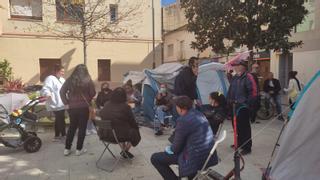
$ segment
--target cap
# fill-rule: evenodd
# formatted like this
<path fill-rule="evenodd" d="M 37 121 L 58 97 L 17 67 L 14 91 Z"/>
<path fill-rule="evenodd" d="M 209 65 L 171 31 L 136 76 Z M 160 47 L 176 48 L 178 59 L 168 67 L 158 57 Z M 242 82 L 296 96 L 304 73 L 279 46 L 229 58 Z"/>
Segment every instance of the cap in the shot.
<path fill-rule="evenodd" d="M 246 67 L 248 66 L 248 61 L 244 59 L 239 59 L 235 61 L 230 65 L 233 66 L 242 65 Z"/>

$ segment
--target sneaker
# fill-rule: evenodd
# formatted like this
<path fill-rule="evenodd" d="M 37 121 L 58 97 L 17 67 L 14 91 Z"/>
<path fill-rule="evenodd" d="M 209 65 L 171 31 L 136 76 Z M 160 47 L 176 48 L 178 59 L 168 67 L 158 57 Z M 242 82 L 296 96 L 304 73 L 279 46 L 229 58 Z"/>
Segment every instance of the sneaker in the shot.
<path fill-rule="evenodd" d="M 128 151 L 125 151 L 127 155 L 130 159 L 134 158 L 134 155 Z"/>
<path fill-rule="evenodd" d="M 71 154 L 71 150 L 67 149 L 65 149 L 64 152 L 64 156 L 67 156 Z"/>
<path fill-rule="evenodd" d="M 285 120 L 281 114 L 279 117 L 278 115 L 278 120 L 283 121 Z"/>
<path fill-rule="evenodd" d="M 130 155 L 127 154 L 123 152 L 125 151 L 121 151 L 120 154 L 124 159 L 130 158 L 128 156 Z"/>
<path fill-rule="evenodd" d="M 79 156 L 87 152 L 87 149 L 83 148 L 80 150 L 76 150 L 76 155 Z"/>
<path fill-rule="evenodd" d="M 97 134 L 97 131 L 94 129 L 92 129 L 91 132 L 91 134 Z"/>
<path fill-rule="evenodd" d="M 89 130 L 87 130 L 86 133 L 87 136 L 91 135 L 93 133 Z"/>
<path fill-rule="evenodd" d="M 160 131 L 158 131 L 154 134 L 157 136 L 163 135 L 163 132 L 159 130 Z"/>

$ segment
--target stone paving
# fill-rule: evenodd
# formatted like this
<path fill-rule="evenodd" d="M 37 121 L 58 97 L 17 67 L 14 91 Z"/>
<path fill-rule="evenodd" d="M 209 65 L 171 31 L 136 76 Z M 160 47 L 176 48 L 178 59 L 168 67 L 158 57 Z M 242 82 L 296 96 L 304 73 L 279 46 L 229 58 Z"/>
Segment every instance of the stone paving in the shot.
<path fill-rule="evenodd" d="M 87 136 L 85 140 L 85 146 L 89 151 L 81 156 L 75 156 L 74 153 L 67 157 L 63 156 L 64 145 L 60 142 L 51 142 L 53 134 L 52 130 L 48 130 L 38 135 L 42 140 L 43 144 L 39 152 L 31 154 L 27 153 L 22 149 L 11 149 L 6 147 L 0 146 L 0 179 L 4 180 L 95 180 L 93 179 L 102 180 L 158 180 L 162 179 L 150 162 L 150 157 L 153 152 L 162 151 L 168 143 L 167 139 L 169 136 L 170 132 L 166 132 L 164 136 L 154 137 L 152 129 L 145 127 L 140 128 L 142 139 L 141 143 L 130 151 L 136 156 L 131 164 L 126 161 L 120 162 L 114 172 L 110 173 L 97 169 L 95 163 L 100 154 L 104 148 L 103 144 L 99 141 L 96 135 Z M 260 121 L 261 123 L 252 125 L 254 138 L 253 143 L 253 153 L 245 157 L 245 168 L 241 173 L 242 179 L 247 180 L 254 180 L 261 179 L 261 168 L 266 167 L 273 147 L 283 122 L 277 120 Z M 231 123 L 227 121 L 222 129 L 227 129 L 227 138 L 218 148 L 218 152 L 221 162 L 214 169 L 222 174 L 226 174 L 233 166 L 233 150 L 229 147 L 232 143 L 233 139 Z M 106 167 L 111 165 L 112 157 L 107 153 L 102 160 Z M 119 155 L 119 150 L 118 146 L 112 146 L 111 149 L 114 150 L 115 154 Z M 176 170 L 178 167 L 172 167 Z"/>

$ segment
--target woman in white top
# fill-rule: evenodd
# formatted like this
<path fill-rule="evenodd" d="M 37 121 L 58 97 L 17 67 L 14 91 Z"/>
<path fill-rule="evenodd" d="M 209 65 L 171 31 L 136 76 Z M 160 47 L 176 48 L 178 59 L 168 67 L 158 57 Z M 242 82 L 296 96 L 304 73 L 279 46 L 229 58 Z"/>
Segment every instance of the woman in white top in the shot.
<path fill-rule="evenodd" d="M 301 90 L 301 85 L 299 81 L 296 77 L 297 73 L 297 71 L 290 71 L 289 74 L 289 83 L 288 88 L 284 88 L 284 91 L 287 92 L 288 92 L 289 98 L 289 104 L 290 104 L 292 108 L 294 104 L 294 103 L 296 100 Z"/>
<path fill-rule="evenodd" d="M 63 77 L 64 73 L 64 67 L 58 64 L 54 66 L 54 71 L 53 75 L 49 75 L 45 80 L 44 85 L 41 91 L 41 95 L 47 97 L 46 103 L 46 107 L 48 111 L 52 111 L 54 113 L 55 117 L 55 136 L 53 140 L 54 141 L 64 140 L 65 138 L 66 133 L 65 126 L 65 106 L 62 101 L 60 97 L 60 90 L 65 80 Z"/>

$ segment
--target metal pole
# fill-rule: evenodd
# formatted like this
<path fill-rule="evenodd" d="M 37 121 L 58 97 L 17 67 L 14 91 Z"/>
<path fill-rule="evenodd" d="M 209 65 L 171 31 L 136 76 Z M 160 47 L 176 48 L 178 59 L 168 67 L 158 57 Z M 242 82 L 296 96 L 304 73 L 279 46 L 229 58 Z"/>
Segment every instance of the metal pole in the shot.
<path fill-rule="evenodd" d="M 163 6 L 161 9 L 161 37 L 162 41 L 161 46 L 161 64 L 164 64 L 164 29 L 163 14 Z"/>
<path fill-rule="evenodd" d="M 155 60 L 155 26 L 154 11 L 154 0 L 152 0 L 152 34 L 153 32 L 152 36 L 153 52 L 153 59 L 152 68 L 154 69 L 156 65 Z"/>

